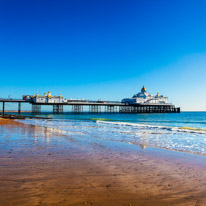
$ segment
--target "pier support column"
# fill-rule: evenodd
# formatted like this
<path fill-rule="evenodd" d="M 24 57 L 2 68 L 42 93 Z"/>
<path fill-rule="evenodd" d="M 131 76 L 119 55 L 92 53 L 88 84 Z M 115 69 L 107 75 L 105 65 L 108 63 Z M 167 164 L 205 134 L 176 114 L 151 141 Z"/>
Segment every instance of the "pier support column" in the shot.
<path fill-rule="evenodd" d="M 92 113 L 97 113 L 101 112 L 101 106 L 95 105 L 90 105 L 89 108 L 89 112 Z"/>
<path fill-rule="evenodd" d="M 105 112 L 108 113 L 116 113 L 117 111 L 117 107 L 112 105 L 107 105 L 109 106 L 105 106 Z"/>
<path fill-rule="evenodd" d="M 121 113 L 132 113 L 132 107 L 130 106 L 120 106 L 119 111 Z"/>
<path fill-rule="evenodd" d="M 138 107 L 134 106 L 132 109 L 132 113 L 138 113 Z"/>
<path fill-rule="evenodd" d="M 62 114 L 63 112 L 63 105 L 58 105 L 60 104 L 56 105 L 57 104 L 53 105 L 53 113 L 56 114 Z"/>
<path fill-rule="evenodd" d="M 18 106 L 18 112 L 20 115 L 21 111 L 21 103 L 19 101 Z"/>
<path fill-rule="evenodd" d="M 41 105 L 36 104 L 32 104 L 32 113 L 41 113 Z"/>
<path fill-rule="evenodd" d="M 63 105 L 59 105 L 59 113 L 62 114 L 63 112 Z"/>
<path fill-rule="evenodd" d="M 83 111 L 83 106 L 81 105 L 72 105 L 72 112 L 77 113 L 82 113 Z"/>
<path fill-rule="evenodd" d="M 180 113 L 180 108 L 176 108 L 176 113 Z"/>
<path fill-rule="evenodd" d="M 5 112 L 5 102 L 3 102 L 3 104 L 2 108 L 3 106 L 2 111 L 3 116 Z"/>
<path fill-rule="evenodd" d="M 119 106 L 119 113 L 125 113 L 125 106 Z"/>

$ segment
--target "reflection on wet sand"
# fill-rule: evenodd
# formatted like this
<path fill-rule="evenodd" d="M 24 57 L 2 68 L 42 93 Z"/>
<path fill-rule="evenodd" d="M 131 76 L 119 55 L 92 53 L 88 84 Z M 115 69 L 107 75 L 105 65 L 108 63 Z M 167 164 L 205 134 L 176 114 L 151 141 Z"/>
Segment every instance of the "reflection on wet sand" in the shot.
<path fill-rule="evenodd" d="M 143 151 L 146 147 L 146 146 L 142 144 L 140 144 L 140 145 Z"/>

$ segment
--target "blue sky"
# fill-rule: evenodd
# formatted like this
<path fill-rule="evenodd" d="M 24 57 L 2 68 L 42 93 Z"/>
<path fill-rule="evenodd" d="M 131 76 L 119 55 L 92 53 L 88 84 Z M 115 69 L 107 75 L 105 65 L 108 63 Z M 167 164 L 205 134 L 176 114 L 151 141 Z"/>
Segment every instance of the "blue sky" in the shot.
<path fill-rule="evenodd" d="M 162 94 L 168 96 L 170 101 L 184 110 L 206 110 L 206 83 L 205 79 L 206 73 L 206 15 L 205 11 L 206 2 L 198 0 L 175 0 L 171 1 L 157 0 L 71 0 L 24 0 L 0 0 L 0 70 L 1 74 L 0 89 L 0 97 L 9 97 L 17 98 L 24 94 L 43 93 L 49 90 L 54 94 L 62 93 L 64 97 L 92 99 L 119 100 L 125 97 L 129 97 L 138 92 L 144 84 L 149 92 L 154 93 L 158 91 Z"/>

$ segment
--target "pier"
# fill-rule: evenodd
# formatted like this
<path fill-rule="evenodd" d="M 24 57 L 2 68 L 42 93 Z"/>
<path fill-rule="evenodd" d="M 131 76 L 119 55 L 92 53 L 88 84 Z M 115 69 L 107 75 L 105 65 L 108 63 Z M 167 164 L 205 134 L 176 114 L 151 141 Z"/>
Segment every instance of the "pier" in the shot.
<path fill-rule="evenodd" d="M 54 108 L 53 109 L 53 113 L 56 114 L 63 114 L 64 112 L 64 107 L 69 107 L 71 108 L 71 112 L 75 114 L 81 114 L 85 112 L 83 111 L 86 111 L 90 113 L 180 113 L 180 108 L 178 107 L 177 109 L 174 105 L 167 103 L 169 104 L 148 104 L 144 103 L 134 104 L 128 105 L 128 104 L 116 101 L 101 101 L 103 102 L 95 101 L 82 101 L 74 102 L 76 101 L 57 103 L 41 103 L 33 102 L 32 100 L 10 99 L 0 99 L 0 101 L 2 104 L 2 109 L 1 114 L 5 115 L 6 107 L 6 103 L 14 103 L 18 104 L 18 113 L 20 114 L 22 110 L 22 104 L 31 104 L 31 112 L 35 114 L 39 114 L 42 112 L 42 108 L 49 105 Z"/>

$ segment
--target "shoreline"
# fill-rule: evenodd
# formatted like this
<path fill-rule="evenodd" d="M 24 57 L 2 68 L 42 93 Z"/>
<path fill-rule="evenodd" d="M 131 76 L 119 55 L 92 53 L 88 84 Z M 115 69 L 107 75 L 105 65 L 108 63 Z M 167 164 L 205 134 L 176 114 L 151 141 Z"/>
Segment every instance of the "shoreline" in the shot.
<path fill-rule="evenodd" d="M 0 145 L 1 146 L 0 171 L 0 201 L 1 205 L 133 205 L 204 205 L 206 198 L 204 195 L 206 191 L 205 181 L 206 177 L 204 173 L 206 166 L 204 163 L 205 156 L 196 155 L 174 151 L 170 151 L 156 148 L 146 148 L 142 150 L 141 146 L 128 144 L 104 141 L 96 141 L 85 142 L 79 138 L 61 134 L 54 134 L 49 129 L 36 126 L 26 125 L 20 122 L 10 120 L 0 119 L 0 130 L 2 134 Z"/>

